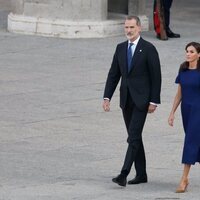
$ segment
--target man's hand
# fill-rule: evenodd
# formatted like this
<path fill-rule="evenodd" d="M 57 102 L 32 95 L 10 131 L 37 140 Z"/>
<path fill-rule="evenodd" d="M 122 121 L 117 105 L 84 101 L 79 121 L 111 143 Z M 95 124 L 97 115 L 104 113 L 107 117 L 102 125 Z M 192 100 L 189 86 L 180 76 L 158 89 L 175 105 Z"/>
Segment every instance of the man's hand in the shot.
<path fill-rule="evenodd" d="M 149 104 L 148 111 L 148 113 L 153 113 L 156 109 L 157 106 L 152 104 Z"/>
<path fill-rule="evenodd" d="M 106 99 L 103 101 L 103 106 L 102 104 L 104 111 L 108 112 L 109 110 L 110 112 L 110 101 Z"/>

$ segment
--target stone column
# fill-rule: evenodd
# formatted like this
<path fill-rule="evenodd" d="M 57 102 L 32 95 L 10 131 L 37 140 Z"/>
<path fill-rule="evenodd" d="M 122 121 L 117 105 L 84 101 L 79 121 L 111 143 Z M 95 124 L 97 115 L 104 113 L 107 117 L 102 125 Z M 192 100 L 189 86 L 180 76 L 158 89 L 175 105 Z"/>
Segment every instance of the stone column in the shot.
<path fill-rule="evenodd" d="M 122 27 L 123 21 L 122 19 L 108 19 L 107 15 L 108 13 L 108 0 L 12 0 L 14 9 L 12 14 L 11 12 L 8 17 L 8 30 L 12 32 L 22 33 L 27 34 L 33 34 L 47 36 L 67 38 L 81 38 L 98 37 L 102 37 L 120 35 L 124 32 Z"/>
<path fill-rule="evenodd" d="M 134 15 L 139 16 L 142 23 L 142 27 L 143 31 L 145 31 L 149 30 L 149 22 L 147 16 L 145 15 L 146 13 L 146 1 L 144 0 L 128 0 L 128 14 L 130 15 Z"/>
<path fill-rule="evenodd" d="M 24 0 L 10 0 L 11 2 L 12 8 L 12 12 L 14 12 L 16 14 L 22 14 L 23 12 L 23 10 Z"/>
<path fill-rule="evenodd" d="M 124 33 L 123 28 L 124 19 L 127 14 L 139 15 L 142 22 L 143 30 L 148 30 L 148 20 L 145 14 L 145 0 L 9 0 L 12 2 L 13 12 L 8 15 L 8 30 L 13 32 L 46 36 L 68 38 L 83 38 L 102 37 L 122 35 Z M 107 13 L 109 9 L 111 12 Z"/>
<path fill-rule="evenodd" d="M 0 10 L 2 11 L 4 11 L 2 10 L 7 11 L 11 10 L 11 4 L 10 0 L 0 0 Z"/>

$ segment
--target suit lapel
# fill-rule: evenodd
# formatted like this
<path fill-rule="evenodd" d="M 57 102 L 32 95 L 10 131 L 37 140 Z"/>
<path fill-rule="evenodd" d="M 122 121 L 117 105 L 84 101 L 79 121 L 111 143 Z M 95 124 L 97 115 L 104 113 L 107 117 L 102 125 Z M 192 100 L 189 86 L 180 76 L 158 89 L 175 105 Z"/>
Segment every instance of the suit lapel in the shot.
<path fill-rule="evenodd" d="M 129 73 L 135 68 L 138 60 L 142 54 L 143 49 L 142 48 L 142 40 L 144 39 L 140 38 L 136 47 L 132 60 L 131 65 L 132 65 L 131 69 Z"/>

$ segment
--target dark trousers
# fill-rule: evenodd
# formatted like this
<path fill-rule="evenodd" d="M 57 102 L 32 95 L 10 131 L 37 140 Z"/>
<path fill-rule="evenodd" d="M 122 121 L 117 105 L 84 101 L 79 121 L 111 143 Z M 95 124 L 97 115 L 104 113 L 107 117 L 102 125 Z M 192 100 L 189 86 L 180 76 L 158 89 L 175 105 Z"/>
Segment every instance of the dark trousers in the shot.
<path fill-rule="evenodd" d="M 128 138 L 127 140 L 128 144 L 128 148 L 126 154 L 123 167 L 122 168 L 121 173 L 127 176 L 130 172 L 133 162 L 135 163 L 136 176 L 141 176 L 146 175 L 146 164 L 145 153 L 142 138 L 142 132 L 144 124 L 146 119 L 147 111 L 142 111 L 137 108 L 131 98 L 130 94 L 128 94 L 127 102 L 125 108 L 121 111 L 123 111 L 123 115 L 127 130 L 128 134 Z"/>
<path fill-rule="evenodd" d="M 166 30 L 169 29 L 170 19 L 170 10 L 173 0 L 163 0 L 164 11 L 165 19 Z"/>

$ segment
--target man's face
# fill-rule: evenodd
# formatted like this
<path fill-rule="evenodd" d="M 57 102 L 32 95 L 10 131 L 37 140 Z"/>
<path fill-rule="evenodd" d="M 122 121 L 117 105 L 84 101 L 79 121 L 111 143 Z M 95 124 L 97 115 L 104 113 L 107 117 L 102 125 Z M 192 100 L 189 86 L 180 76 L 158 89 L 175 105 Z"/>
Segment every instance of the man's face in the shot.
<path fill-rule="evenodd" d="M 136 24 L 136 20 L 134 19 L 130 19 L 132 20 L 127 20 L 125 21 L 125 25 L 124 27 L 126 36 L 128 39 L 129 40 L 133 42 L 133 41 L 137 39 L 140 34 L 141 28 L 141 26 L 139 26 Z"/>

